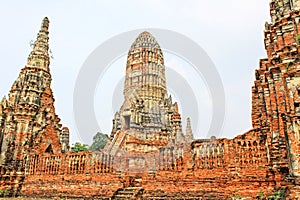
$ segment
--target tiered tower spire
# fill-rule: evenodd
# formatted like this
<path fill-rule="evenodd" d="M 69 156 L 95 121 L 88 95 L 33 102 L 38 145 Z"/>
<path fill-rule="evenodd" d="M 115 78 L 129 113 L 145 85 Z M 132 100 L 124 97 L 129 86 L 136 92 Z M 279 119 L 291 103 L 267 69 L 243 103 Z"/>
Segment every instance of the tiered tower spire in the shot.
<path fill-rule="evenodd" d="M 130 128 L 143 129 L 148 128 L 157 130 L 162 128 L 163 120 L 161 117 L 163 111 L 161 103 L 167 96 L 165 72 L 164 59 L 161 49 L 155 38 L 149 32 L 144 32 L 139 35 L 130 48 L 127 59 L 125 84 L 124 91 L 124 95 L 125 101 L 121 109 L 124 115 L 126 116 L 123 123 L 121 123 L 122 127 L 126 129 Z M 134 110 L 134 114 L 130 112 Z"/>
<path fill-rule="evenodd" d="M 166 84 L 165 70 L 163 54 L 159 45 L 154 37 L 149 33 L 145 31 L 139 35 L 130 48 L 127 59 L 126 74 L 124 93 L 125 101 L 121 110 L 128 111 L 134 107 L 141 112 L 143 112 L 143 125 L 141 125 L 142 120 L 138 113 L 135 113 L 130 122 L 130 125 L 137 128 L 141 126 L 144 128 L 147 126 L 161 128 L 162 120 L 159 115 L 163 114 L 160 105 L 167 95 Z"/>
<path fill-rule="evenodd" d="M 124 93 L 125 98 L 129 98 L 138 91 L 143 91 L 140 97 L 143 98 L 155 98 L 162 99 L 167 92 L 166 89 L 166 85 L 165 70 L 163 54 L 159 45 L 154 37 L 150 33 L 145 31 L 140 34 L 132 45 L 129 51 L 127 59 L 126 74 Z M 147 87 L 158 88 L 157 94 L 151 94 L 152 90 Z"/>
<path fill-rule="evenodd" d="M 13 164 L 16 165 L 32 152 L 37 153 L 42 153 L 48 151 L 48 153 L 63 152 L 68 151 L 68 136 L 67 129 L 62 130 L 62 125 L 58 123 L 60 120 L 55 113 L 53 93 L 50 86 L 52 80 L 49 68 L 50 63 L 49 52 L 49 39 L 48 35 L 49 21 L 46 16 L 42 22 L 40 30 L 34 43 L 33 49 L 28 57 L 28 61 L 11 88 L 8 99 L 4 98 L 0 104 L 0 136 L 1 148 L 0 165 L 4 166 Z"/>
<path fill-rule="evenodd" d="M 42 22 L 40 30 L 37 36 L 37 38 L 33 45 L 33 49 L 31 53 L 29 54 L 28 59 L 27 67 L 38 68 L 48 71 L 49 71 L 50 60 L 49 55 L 49 30 L 48 32 L 49 26 L 49 21 L 47 17 L 45 17 Z"/>

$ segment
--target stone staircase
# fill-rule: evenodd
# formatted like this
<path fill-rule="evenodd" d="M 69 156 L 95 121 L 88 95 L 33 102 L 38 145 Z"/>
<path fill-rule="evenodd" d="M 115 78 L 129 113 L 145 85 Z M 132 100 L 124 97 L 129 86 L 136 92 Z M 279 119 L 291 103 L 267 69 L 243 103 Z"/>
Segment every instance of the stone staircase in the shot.
<path fill-rule="evenodd" d="M 125 187 L 117 190 L 114 194 L 111 199 L 114 200 L 141 200 L 144 190 L 142 187 Z"/>
<path fill-rule="evenodd" d="M 111 155 L 115 155 L 119 149 L 119 148 L 121 144 L 124 140 L 125 137 L 127 133 L 126 131 L 118 131 L 116 136 L 114 138 L 108 150 L 108 153 L 109 151 Z"/>
<path fill-rule="evenodd" d="M 222 192 L 213 191 L 215 192 L 209 191 L 204 191 L 184 192 L 166 192 L 162 190 L 158 189 L 159 190 L 153 190 L 149 191 L 145 190 L 143 194 L 143 200 L 222 200 L 231 200 L 231 198 L 227 198 Z"/>

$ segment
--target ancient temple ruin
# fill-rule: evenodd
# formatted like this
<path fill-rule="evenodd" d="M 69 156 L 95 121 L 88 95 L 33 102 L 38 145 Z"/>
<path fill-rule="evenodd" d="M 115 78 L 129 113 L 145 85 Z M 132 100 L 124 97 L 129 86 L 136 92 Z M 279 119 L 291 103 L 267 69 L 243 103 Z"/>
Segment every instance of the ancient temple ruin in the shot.
<path fill-rule="evenodd" d="M 258 69 L 254 72 L 255 80 L 252 89 L 252 129 L 232 139 L 220 138 L 200 139 L 194 140 L 189 120 L 184 134 L 181 125 L 181 119 L 177 106 L 167 94 L 162 51 L 153 36 L 146 32 L 140 34 L 129 50 L 126 68 L 126 78 L 124 90 L 124 103 L 115 116 L 110 141 L 102 152 L 88 152 L 74 153 L 68 152 L 68 129 L 61 126 L 58 118 L 55 114 L 53 104 L 54 99 L 50 88 L 51 76 L 49 72 L 48 39 L 48 18 L 44 19 L 42 26 L 27 64 L 22 70 L 19 77 L 12 88 L 8 99 L 4 98 L 0 105 L 0 131 L 1 153 L 0 196 L 49 197 L 103 198 L 122 199 L 231 199 L 235 197 L 248 197 L 252 199 L 300 199 L 300 52 L 300 2 L 295 0 L 271 0 L 270 5 L 271 22 L 265 25 L 265 47 L 268 57 L 260 60 Z"/>
<path fill-rule="evenodd" d="M 145 169 L 147 162 L 155 162 L 155 159 L 144 155 L 151 152 L 153 156 L 163 147 L 173 147 L 172 153 L 178 157 L 182 156 L 179 146 L 187 143 L 191 143 L 193 137 L 190 124 L 190 118 L 188 124 L 188 133 L 187 137 L 182 133 L 181 118 L 178 109 L 177 102 L 173 103 L 171 96 L 168 95 L 166 83 L 164 60 L 162 51 L 156 39 L 149 32 L 144 32 L 139 35 L 130 48 L 127 59 L 125 84 L 124 89 L 124 102 L 119 111 L 115 115 L 113 122 L 113 129 L 111 133 L 110 139 L 104 151 L 110 155 L 123 158 L 126 157 L 127 161 L 123 160 L 123 163 L 128 161 L 128 166 L 122 167 L 122 170 L 136 164 L 133 163 L 143 162 L 140 168 Z M 153 166 L 151 170 L 157 170 L 157 166 Z"/>

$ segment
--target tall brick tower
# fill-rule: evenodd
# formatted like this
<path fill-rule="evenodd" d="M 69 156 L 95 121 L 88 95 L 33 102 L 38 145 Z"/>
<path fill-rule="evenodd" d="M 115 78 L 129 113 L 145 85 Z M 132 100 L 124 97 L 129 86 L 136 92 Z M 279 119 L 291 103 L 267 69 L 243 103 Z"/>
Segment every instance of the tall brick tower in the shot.
<path fill-rule="evenodd" d="M 270 150 L 270 161 L 275 171 L 288 176 L 300 176 L 300 83 L 300 15 L 299 11 L 300 5 L 300 1 L 292 0 L 272 0 L 270 4 L 271 12 L 271 23 L 266 23 L 265 28 L 265 48 L 267 52 L 268 58 L 260 60 L 260 64 L 259 68 L 255 73 L 256 78 L 254 87 L 252 89 L 252 97 L 253 101 L 252 108 L 252 121 L 254 129 L 260 130 L 265 133 Z"/>
<path fill-rule="evenodd" d="M 124 102 L 119 112 L 117 112 L 113 121 L 113 128 L 110 140 L 105 148 L 111 155 L 115 155 L 118 151 L 122 150 L 141 153 L 146 152 L 155 151 L 164 146 L 174 144 L 185 142 L 185 136 L 182 131 L 181 122 L 181 117 L 179 113 L 177 103 L 172 103 L 172 99 L 167 92 L 164 59 L 162 51 L 156 39 L 149 32 L 144 32 L 139 35 L 130 48 L 127 59 L 125 84 L 124 89 Z"/>
<path fill-rule="evenodd" d="M 49 67 L 50 63 L 49 52 L 48 33 L 49 21 L 46 16 L 43 20 L 32 51 L 29 55 L 27 63 L 20 73 L 18 77 L 11 88 L 8 98 L 4 97 L 0 104 L 0 142 L 1 146 L 0 167 L 5 168 L 14 168 L 18 171 L 22 171 L 24 160 L 25 162 L 30 154 L 53 153 L 67 152 L 69 147 L 69 132 L 67 128 L 62 128 L 59 117 L 55 114 L 54 99 L 50 85 L 52 80 Z"/>
<path fill-rule="evenodd" d="M 125 101 L 121 109 L 124 114 L 124 128 L 131 128 L 158 131 L 163 127 L 163 120 L 161 116 L 163 111 L 160 106 L 161 102 L 165 99 L 167 94 L 164 61 L 162 52 L 159 45 L 153 36 L 147 32 L 142 32 L 132 45 L 128 54 L 124 92 Z M 140 107 L 135 110 L 132 117 L 126 117 L 131 115 L 131 107 L 135 105 Z M 141 117 L 141 110 L 141 108 L 143 113 Z M 126 115 L 126 111 L 130 112 Z"/>

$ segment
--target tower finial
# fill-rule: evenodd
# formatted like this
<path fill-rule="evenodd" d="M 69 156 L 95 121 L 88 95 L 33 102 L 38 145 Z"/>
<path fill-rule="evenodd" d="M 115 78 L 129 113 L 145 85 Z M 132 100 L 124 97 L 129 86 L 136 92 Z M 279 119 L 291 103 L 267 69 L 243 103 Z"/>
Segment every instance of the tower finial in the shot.
<path fill-rule="evenodd" d="M 48 51 L 49 49 L 49 42 L 48 44 L 49 39 L 48 34 L 49 34 L 48 30 L 49 26 L 49 19 L 46 17 L 45 17 L 42 22 L 41 27 L 33 46 L 34 46 L 32 51 L 29 55 L 28 58 L 27 67 L 37 68 L 49 71 L 50 60 Z"/>
<path fill-rule="evenodd" d="M 41 27 L 41 29 L 46 30 L 48 30 L 49 26 L 49 21 L 48 17 L 45 17 L 42 22 Z"/>
<path fill-rule="evenodd" d="M 144 31 L 136 38 L 131 47 L 128 53 L 127 59 L 126 72 L 125 85 L 123 93 L 125 97 L 130 97 L 136 95 L 140 96 L 141 99 L 145 99 L 153 95 L 152 89 L 144 90 L 149 87 L 153 88 L 158 88 L 155 93 L 157 99 L 161 99 L 161 94 L 167 94 L 166 84 L 165 69 L 164 62 L 163 53 L 156 39 L 148 32 Z"/>

